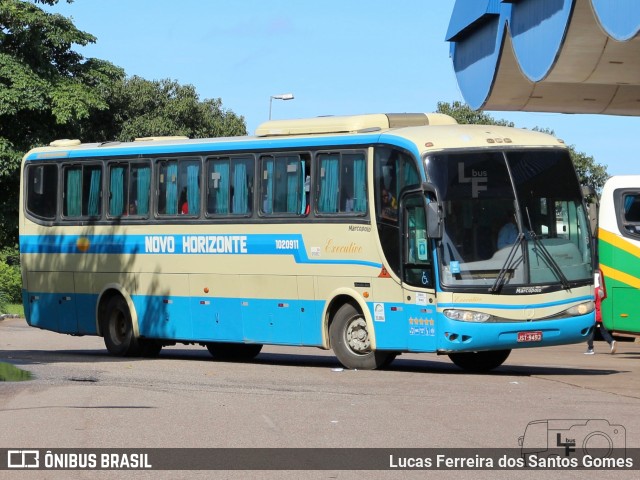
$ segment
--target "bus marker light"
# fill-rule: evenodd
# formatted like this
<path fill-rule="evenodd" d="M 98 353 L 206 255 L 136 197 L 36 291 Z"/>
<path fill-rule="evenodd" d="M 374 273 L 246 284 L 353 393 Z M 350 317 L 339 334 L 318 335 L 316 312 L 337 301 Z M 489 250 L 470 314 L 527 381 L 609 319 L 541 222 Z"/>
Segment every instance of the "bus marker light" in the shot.
<path fill-rule="evenodd" d="M 369 298 L 369 293 L 367 292 L 363 292 L 363 297 L 365 298 Z"/>
<path fill-rule="evenodd" d="M 620 317 L 625 318 L 629 317 L 629 315 L 625 313 L 621 314 L 620 313 Z"/>
<path fill-rule="evenodd" d="M 89 239 L 86 237 L 79 237 L 76 243 L 76 245 L 79 251 L 84 252 L 85 252 L 89 249 L 90 243 Z"/>
<path fill-rule="evenodd" d="M 203 291 L 205 292 L 203 293 L 209 293 L 209 288 L 207 287 L 205 287 Z"/>
<path fill-rule="evenodd" d="M 434 146 L 434 143 L 432 142 L 426 142 L 425 145 L 425 147 L 429 148 Z"/>

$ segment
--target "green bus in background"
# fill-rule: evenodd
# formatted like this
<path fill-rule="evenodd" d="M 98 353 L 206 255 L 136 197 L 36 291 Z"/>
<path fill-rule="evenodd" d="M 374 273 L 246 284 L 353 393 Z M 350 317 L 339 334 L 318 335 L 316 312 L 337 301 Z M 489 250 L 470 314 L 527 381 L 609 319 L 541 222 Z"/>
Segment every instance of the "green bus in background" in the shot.
<path fill-rule="evenodd" d="M 601 304 L 603 325 L 614 335 L 636 337 L 640 336 L 640 175 L 612 176 L 606 183 L 602 191 L 598 221 L 598 240 L 600 281 L 604 294 Z"/>

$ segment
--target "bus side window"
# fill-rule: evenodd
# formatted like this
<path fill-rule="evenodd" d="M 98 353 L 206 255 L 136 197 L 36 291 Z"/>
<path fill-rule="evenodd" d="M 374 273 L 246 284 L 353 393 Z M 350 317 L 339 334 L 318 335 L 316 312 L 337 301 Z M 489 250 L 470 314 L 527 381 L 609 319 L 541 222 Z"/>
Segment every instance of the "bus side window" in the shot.
<path fill-rule="evenodd" d="M 254 176 L 254 161 L 253 157 L 235 158 L 232 164 L 230 197 L 231 199 L 231 213 L 239 215 L 247 215 L 252 213 L 252 203 Z"/>
<path fill-rule="evenodd" d="M 101 190 L 102 186 L 101 175 L 102 171 L 100 165 L 73 165 L 64 168 L 63 214 L 66 218 L 89 217 L 98 217 L 101 213 Z"/>
<path fill-rule="evenodd" d="M 128 205 L 128 215 L 133 216 L 147 217 L 149 213 L 149 206 L 151 171 L 149 163 L 135 163 L 131 165 Z"/>
<path fill-rule="evenodd" d="M 114 217 L 119 217 L 126 214 L 126 207 L 127 199 L 126 197 L 128 181 L 128 164 L 111 164 L 109 170 L 109 207 L 108 205 L 109 216 Z"/>
<path fill-rule="evenodd" d="M 254 176 L 254 157 L 248 157 L 231 157 L 209 158 L 207 162 L 207 215 L 251 215 L 252 207 Z"/>
<path fill-rule="evenodd" d="M 198 216 L 200 212 L 200 159 L 192 158 L 176 160 L 161 160 L 158 164 L 159 171 L 158 178 L 158 204 L 157 211 L 159 215 L 181 215 Z"/>
<path fill-rule="evenodd" d="M 306 211 L 305 181 L 306 175 L 306 165 L 308 161 L 308 154 L 289 154 L 285 155 L 265 155 L 260 158 L 261 172 L 261 210 L 263 214 L 298 215 L 304 215 Z"/>
<path fill-rule="evenodd" d="M 56 216 L 56 209 L 58 193 L 58 168 L 56 164 L 51 164 L 43 165 L 29 165 L 27 172 L 27 210 L 33 215 L 44 219 L 53 220 Z"/>
<path fill-rule="evenodd" d="M 317 155 L 319 172 L 319 187 L 317 211 L 322 214 L 329 214 L 333 213 L 342 214 L 346 213 L 360 215 L 365 214 L 367 210 L 366 167 L 366 161 L 364 152 L 330 152 Z"/>
<path fill-rule="evenodd" d="M 640 234 L 640 195 L 630 194 L 623 197 L 624 212 L 623 216 L 625 229 L 629 232 L 635 234 Z"/>
<path fill-rule="evenodd" d="M 230 166 L 228 156 L 221 158 L 210 158 L 207 162 L 207 214 L 216 215 L 225 215 L 229 213 L 229 170 Z"/>

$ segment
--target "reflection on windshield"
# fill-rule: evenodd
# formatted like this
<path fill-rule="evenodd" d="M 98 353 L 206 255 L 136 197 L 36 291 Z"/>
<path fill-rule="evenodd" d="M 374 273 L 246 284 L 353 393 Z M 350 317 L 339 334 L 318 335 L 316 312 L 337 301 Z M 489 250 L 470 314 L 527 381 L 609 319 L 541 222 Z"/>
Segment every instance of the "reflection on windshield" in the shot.
<path fill-rule="evenodd" d="M 485 286 L 492 291 L 497 291 L 504 285 L 560 285 L 569 289 L 570 282 L 589 281 L 592 276 L 590 233 L 577 179 L 568 154 L 562 150 L 537 150 L 531 151 L 483 152 L 431 156 L 427 176 L 440 189 L 445 215 L 445 230 L 439 251 L 441 279 L 445 286 Z"/>

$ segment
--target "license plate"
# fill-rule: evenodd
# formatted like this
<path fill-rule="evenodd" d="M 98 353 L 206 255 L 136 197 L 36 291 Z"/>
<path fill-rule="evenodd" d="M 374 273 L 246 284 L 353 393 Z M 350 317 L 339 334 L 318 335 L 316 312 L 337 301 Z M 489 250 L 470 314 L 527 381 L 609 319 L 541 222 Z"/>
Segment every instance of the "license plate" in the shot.
<path fill-rule="evenodd" d="M 517 332 L 517 342 L 538 342 L 542 341 L 542 331 L 529 331 L 525 332 Z"/>

